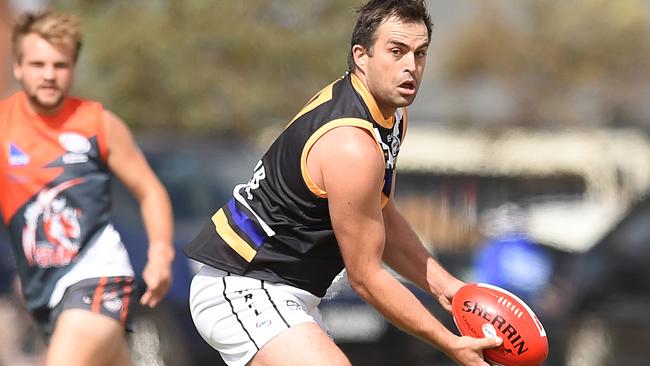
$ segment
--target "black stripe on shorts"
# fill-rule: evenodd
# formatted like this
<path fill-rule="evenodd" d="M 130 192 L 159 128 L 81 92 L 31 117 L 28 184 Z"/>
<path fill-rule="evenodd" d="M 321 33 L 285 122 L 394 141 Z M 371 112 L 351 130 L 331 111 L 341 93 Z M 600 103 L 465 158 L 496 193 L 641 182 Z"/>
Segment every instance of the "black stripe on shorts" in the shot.
<path fill-rule="evenodd" d="M 232 313 L 234 315 L 244 331 L 255 346 L 258 351 L 260 348 L 257 344 L 253 339 L 236 312 L 235 311 L 234 307 L 230 299 L 227 297 L 226 292 L 226 284 L 225 277 L 222 277 L 223 285 L 224 286 L 223 295 L 230 305 Z"/>
<path fill-rule="evenodd" d="M 263 280 L 259 280 L 261 281 L 261 287 L 264 291 L 273 307 L 276 311 L 287 327 L 288 328 L 290 328 L 290 326 L 279 310 L 275 303 L 272 299 L 268 291 L 264 286 L 264 282 Z"/>

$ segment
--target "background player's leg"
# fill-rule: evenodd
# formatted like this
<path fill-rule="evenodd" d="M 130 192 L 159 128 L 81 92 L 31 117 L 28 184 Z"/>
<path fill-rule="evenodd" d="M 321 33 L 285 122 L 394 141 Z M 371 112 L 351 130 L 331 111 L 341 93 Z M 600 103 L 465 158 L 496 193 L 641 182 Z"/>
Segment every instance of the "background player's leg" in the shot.
<path fill-rule="evenodd" d="M 272 339 L 260 349 L 248 365 L 253 366 L 302 366 L 306 365 L 315 366 L 348 366 L 350 363 L 345 355 L 316 323 L 304 323 L 292 327 L 284 331 Z"/>
<path fill-rule="evenodd" d="M 70 366 L 92 366 L 132 365 L 125 340 L 123 326 L 117 321 L 106 316 L 79 309 L 69 309 L 62 312 L 58 318 L 56 324 L 47 353 L 47 366 L 65 365 Z"/>

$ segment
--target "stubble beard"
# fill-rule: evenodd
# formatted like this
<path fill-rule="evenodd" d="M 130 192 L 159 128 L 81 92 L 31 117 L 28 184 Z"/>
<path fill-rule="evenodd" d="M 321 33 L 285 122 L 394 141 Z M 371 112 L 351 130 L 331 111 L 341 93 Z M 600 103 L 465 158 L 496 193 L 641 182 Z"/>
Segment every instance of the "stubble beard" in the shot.
<path fill-rule="evenodd" d="M 36 108 L 38 110 L 47 114 L 54 113 L 60 108 L 64 101 L 65 97 L 59 90 L 59 94 L 55 99 L 49 100 L 45 100 L 38 96 L 38 92 L 31 93 L 29 96 L 30 101 Z"/>

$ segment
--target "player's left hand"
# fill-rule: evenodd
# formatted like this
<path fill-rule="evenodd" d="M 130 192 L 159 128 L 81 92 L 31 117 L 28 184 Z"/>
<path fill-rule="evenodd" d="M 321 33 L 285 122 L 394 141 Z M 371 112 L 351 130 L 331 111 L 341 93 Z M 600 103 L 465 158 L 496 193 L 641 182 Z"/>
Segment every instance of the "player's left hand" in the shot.
<path fill-rule="evenodd" d="M 143 271 L 142 276 L 147 287 L 146 291 L 140 300 L 140 303 L 151 308 L 155 307 L 162 299 L 166 294 L 171 286 L 172 276 L 171 264 L 164 260 L 155 258 L 148 261 Z"/>
<path fill-rule="evenodd" d="M 442 293 L 438 294 L 433 294 L 444 309 L 451 313 L 452 309 L 452 298 L 456 293 L 465 283 L 457 279 L 451 279 L 446 285 Z"/>

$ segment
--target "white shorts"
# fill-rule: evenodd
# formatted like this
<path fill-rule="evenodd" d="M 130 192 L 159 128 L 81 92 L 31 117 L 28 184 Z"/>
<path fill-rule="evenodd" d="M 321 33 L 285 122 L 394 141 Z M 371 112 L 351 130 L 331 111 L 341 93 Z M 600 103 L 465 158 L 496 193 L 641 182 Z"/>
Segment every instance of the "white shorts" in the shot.
<path fill-rule="evenodd" d="M 204 265 L 192 280 L 190 291 L 190 311 L 197 330 L 206 341 L 221 354 L 224 361 L 230 366 L 245 366 L 261 347 L 274 337 L 290 327 L 307 322 L 315 322 L 325 329 L 320 313 L 317 307 L 320 302 L 319 298 L 308 292 L 291 286 L 271 283 L 256 279 L 238 276 Z"/>

